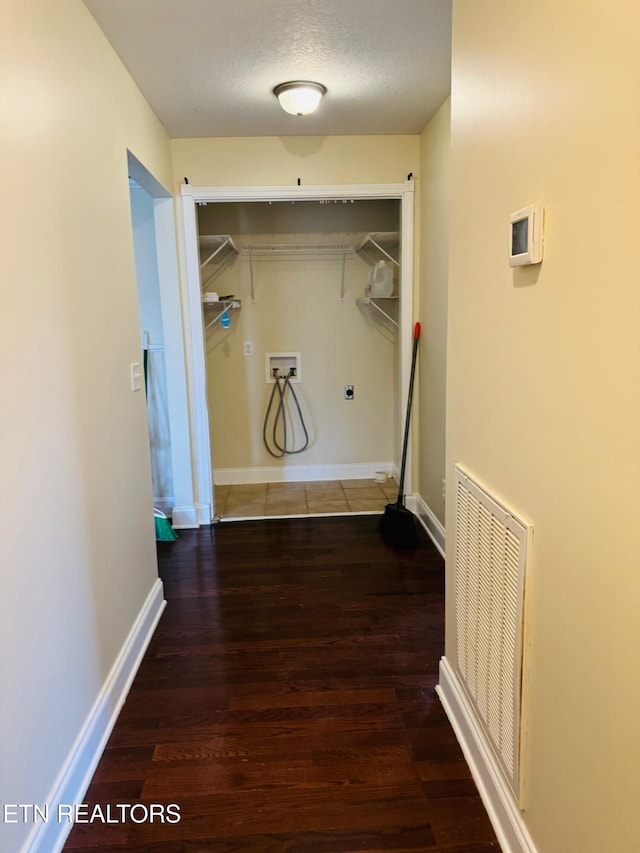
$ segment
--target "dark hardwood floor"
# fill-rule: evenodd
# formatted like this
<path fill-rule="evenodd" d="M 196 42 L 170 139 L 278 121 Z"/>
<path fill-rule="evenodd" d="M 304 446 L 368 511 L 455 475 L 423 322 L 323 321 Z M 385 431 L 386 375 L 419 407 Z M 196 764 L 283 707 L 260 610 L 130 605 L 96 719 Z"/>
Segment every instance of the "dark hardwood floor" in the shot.
<path fill-rule="evenodd" d="M 444 601 L 443 560 L 425 536 L 414 552 L 391 551 L 379 537 L 374 516 L 227 523 L 197 531 L 182 531 L 176 544 L 161 547 L 160 568 L 168 604 L 84 800 L 90 807 L 125 804 L 179 805 L 180 822 L 125 822 L 76 824 L 64 849 L 70 851 L 135 851 L 139 853 L 346 853 L 350 851 L 496 853 L 500 848 L 451 728 L 434 691 L 443 647 Z M 144 819 L 144 807 L 131 814 Z"/>

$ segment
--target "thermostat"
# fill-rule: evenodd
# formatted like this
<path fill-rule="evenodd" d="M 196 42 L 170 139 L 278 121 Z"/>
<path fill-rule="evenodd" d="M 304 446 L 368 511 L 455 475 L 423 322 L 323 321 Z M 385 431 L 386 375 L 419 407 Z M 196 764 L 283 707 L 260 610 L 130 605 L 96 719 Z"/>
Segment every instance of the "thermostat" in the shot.
<path fill-rule="evenodd" d="M 544 211 L 541 205 L 531 205 L 514 212 L 510 215 L 509 263 L 510 267 L 526 265 L 541 263 L 543 256 L 543 223 Z"/>

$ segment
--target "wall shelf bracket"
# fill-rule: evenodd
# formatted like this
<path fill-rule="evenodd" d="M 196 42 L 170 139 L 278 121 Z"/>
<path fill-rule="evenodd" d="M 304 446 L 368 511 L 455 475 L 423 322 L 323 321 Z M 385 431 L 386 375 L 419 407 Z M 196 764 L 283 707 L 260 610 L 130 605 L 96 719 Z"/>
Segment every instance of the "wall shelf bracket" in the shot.
<path fill-rule="evenodd" d="M 201 287 L 203 291 L 214 280 L 240 252 L 230 235 L 200 235 L 199 240 L 201 280 L 203 270 L 213 263 L 212 271 L 207 279 L 201 281 Z"/>
<path fill-rule="evenodd" d="M 398 297 L 358 297 L 355 304 L 369 306 L 381 314 L 385 320 L 392 324 L 397 329 L 399 325 L 399 301 Z"/>
<path fill-rule="evenodd" d="M 399 246 L 399 236 L 398 232 L 369 232 L 356 247 L 355 251 L 368 261 L 369 263 L 374 264 L 380 259 L 375 253 L 376 250 L 386 259 L 397 267 L 400 266 L 398 259 L 389 252 L 394 249 L 397 251 Z"/>
<path fill-rule="evenodd" d="M 220 309 L 213 318 L 205 320 L 205 330 L 207 330 L 221 319 L 224 313 L 241 308 L 241 300 L 239 299 L 219 300 L 206 298 L 212 294 L 204 294 L 203 299 L 203 308 L 212 307 Z"/>

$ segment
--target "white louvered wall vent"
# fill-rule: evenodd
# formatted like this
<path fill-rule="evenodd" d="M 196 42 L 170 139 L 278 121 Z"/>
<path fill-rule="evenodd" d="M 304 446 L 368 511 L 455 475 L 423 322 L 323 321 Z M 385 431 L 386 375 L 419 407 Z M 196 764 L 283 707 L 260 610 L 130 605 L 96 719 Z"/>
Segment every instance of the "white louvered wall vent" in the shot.
<path fill-rule="evenodd" d="M 531 549 L 532 528 L 487 492 L 460 467 L 456 466 L 455 583 L 457 651 L 457 671 L 489 742 L 518 800 L 519 796 L 519 763 L 524 582 L 527 556 Z"/>

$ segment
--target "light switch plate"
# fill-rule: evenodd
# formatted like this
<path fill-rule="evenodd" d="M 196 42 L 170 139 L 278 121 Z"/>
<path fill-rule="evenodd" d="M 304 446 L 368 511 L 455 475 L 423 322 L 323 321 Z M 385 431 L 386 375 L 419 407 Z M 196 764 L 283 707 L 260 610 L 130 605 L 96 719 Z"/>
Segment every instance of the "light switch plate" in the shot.
<path fill-rule="evenodd" d="M 140 391 L 142 387 L 142 379 L 141 368 L 140 363 L 130 363 L 130 375 L 131 391 L 134 392 Z"/>

